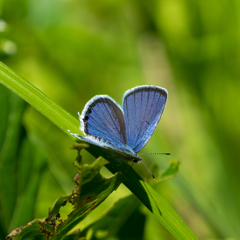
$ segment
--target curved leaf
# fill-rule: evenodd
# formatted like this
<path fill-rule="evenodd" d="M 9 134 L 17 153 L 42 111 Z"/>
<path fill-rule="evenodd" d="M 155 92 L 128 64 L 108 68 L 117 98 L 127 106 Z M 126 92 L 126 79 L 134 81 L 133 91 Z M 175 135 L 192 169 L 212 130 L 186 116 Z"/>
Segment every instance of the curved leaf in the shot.
<path fill-rule="evenodd" d="M 139 199 L 154 215 L 169 232 L 178 239 L 198 239 L 196 236 L 180 217 L 162 197 L 150 186 L 127 164 L 123 162 L 123 165 L 118 167 L 121 172 L 125 172 L 125 179 L 124 183 Z M 0 63 L 0 82 L 20 96 L 37 109 L 63 131 L 71 137 L 76 140 L 68 131 L 69 130 L 73 132 L 78 132 L 78 121 L 39 90 L 31 84 L 16 74 L 12 70 L 2 63 Z M 87 151 L 97 158 L 98 156 L 108 157 L 109 153 L 105 150 L 96 146 L 90 145 Z M 118 164 L 118 160 L 111 157 L 111 164 L 106 166 L 110 171 L 114 173 L 116 172 L 116 168 L 111 168 L 109 167 Z"/>
<path fill-rule="evenodd" d="M 7 238 L 12 239 L 32 240 L 39 239 L 52 239 L 59 240 L 65 237 L 67 233 L 108 197 L 112 192 L 118 188 L 123 179 L 123 175 L 119 173 L 105 179 L 100 173 L 100 169 L 108 162 L 106 160 L 100 157 L 91 164 L 84 164 L 77 159 L 78 163 L 79 172 L 74 179 L 75 181 L 75 187 L 71 194 L 59 197 L 55 202 L 53 206 L 49 209 L 49 213 L 45 221 L 37 219 L 31 222 L 26 226 L 22 228 L 14 230 Z M 60 209 L 68 203 L 72 204 L 73 208 L 72 212 L 68 215 L 67 219 L 62 219 L 60 215 Z M 78 158 L 80 156 L 78 145 Z M 81 147 L 80 148 L 84 147 L 84 143 Z"/>

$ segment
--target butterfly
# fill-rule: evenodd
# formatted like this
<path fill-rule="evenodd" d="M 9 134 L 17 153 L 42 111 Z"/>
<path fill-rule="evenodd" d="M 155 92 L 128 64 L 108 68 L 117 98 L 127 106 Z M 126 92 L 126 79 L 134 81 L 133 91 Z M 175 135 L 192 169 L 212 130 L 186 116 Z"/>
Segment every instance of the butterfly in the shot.
<path fill-rule="evenodd" d="M 85 137 L 76 134 L 72 134 L 79 139 L 106 149 L 112 152 L 122 160 L 137 162 L 142 162 L 142 160 L 137 153 L 146 145 L 156 128 L 160 120 L 166 104 L 168 93 L 166 89 L 156 86 L 141 85 L 128 90 L 124 93 L 122 103 L 123 108 L 113 99 L 107 95 L 99 95 L 95 96 L 87 102 L 81 114 L 79 114 L 80 126 L 80 130 L 84 133 Z"/>

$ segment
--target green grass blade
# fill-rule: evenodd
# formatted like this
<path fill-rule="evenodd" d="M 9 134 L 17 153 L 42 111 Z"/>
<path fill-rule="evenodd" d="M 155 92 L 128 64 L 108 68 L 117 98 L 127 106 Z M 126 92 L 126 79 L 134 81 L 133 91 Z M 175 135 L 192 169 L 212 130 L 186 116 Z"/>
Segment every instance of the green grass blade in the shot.
<path fill-rule="evenodd" d="M 67 130 L 71 130 L 73 132 L 79 132 L 78 127 L 79 123 L 78 120 L 58 105 L 51 99 L 38 89 L 29 82 L 24 79 L 11 70 L 11 69 L 1 62 L 0 63 L 0 82 L 8 88 L 18 95 L 35 108 L 45 116 L 63 131 L 68 134 Z"/>
<path fill-rule="evenodd" d="M 104 212 L 100 219 L 99 219 L 84 229 L 81 233 L 82 236 L 87 236 L 89 232 L 93 232 L 92 236 L 96 235 L 99 231 L 104 233 L 104 239 L 110 239 L 115 237 L 117 239 L 133 239 L 144 240 L 144 227 L 146 220 L 146 216 L 140 208 L 142 203 L 132 194 L 131 195 L 121 199 L 114 204 L 111 208 Z"/>
<path fill-rule="evenodd" d="M 111 165 L 106 167 L 113 173 L 120 170 L 125 173 L 126 180 L 123 182 L 154 215 L 169 232 L 178 239 L 186 240 L 185 239 L 191 240 L 194 239 L 198 239 L 196 236 L 175 211 L 171 207 L 154 189 L 141 179 L 141 177 L 131 168 L 126 164 L 124 164 L 117 169 L 109 167 L 116 164 L 118 160 L 111 159 Z M 55 103 L 38 89 L 12 71 L 12 70 L 2 63 L 0 63 L 0 82 L 24 99 L 44 115 L 72 138 L 75 138 L 67 132 L 68 129 L 74 132 L 78 132 L 79 121 L 76 119 Z M 91 145 L 87 150 L 95 157 L 102 156 L 106 156 L 107 152 L 103 149 L 96 146 Z"/>
<path fill-rule="evenodd" d="M 2 107 L 3 113 L 1 116 L 0 124 L 5 127 L 5 134 L 1 135 L 2 145 L 0 148 L 0 226 L 7 231 L 9 225 L 13 214 L 17 199 L 17 187 L 18 177 L 16 171 L 18 164 L 19 158 L 18 154 L 19 150 L 19 146 L 22 140 L 22 130 L 21 120 L 22 116 L 26 103 L 20 98 L 14 94 L 13 94 L 5 88 L 3 91 L 1 88 L 1 93 L 7 92 L 8 97 L 6 97 Z M 4 110 L 5 107 L 8 108 L 8 112 Z M 3 119 L 6 118 L 7 122 Z M 0 233 L 0 239 L 1 237 L 1 231 Z"/>
<path fill-rule="evenodd" d="M 161 195 L 157 192 L 149 185 L 131 168 L 127 173 L 128 177 L 124 183 L 132 192 L 153 214 L 164 227 L 174 236 L 178 239 L 185 240 L 198 239 L 192 231 L 180 217 L 172 208 Z"/>

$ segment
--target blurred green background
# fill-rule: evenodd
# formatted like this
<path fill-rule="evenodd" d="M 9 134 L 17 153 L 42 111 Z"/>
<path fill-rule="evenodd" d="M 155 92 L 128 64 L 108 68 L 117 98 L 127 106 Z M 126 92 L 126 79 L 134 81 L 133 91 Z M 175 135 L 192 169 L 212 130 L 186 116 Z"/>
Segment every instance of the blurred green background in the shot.
<path fill-rule="evenodd" d="M 208 1 L 168 0 L 135 1 L 51 0 L 1 0 L 0 5 L 0 60 L 37 87 L 56 102 L 76 117 L 90 98 L 98 94 L 108 94 L 120 103 L 123 93 L 128 89 L 142 84 L 156 85 L 166 88 L 170 94 L 164 114 L 154 135 L 142 152 L 172 152 L 170 157 L 161 155 L 145 156 L 145 162 L 149 166 L 154 162 L 161 168 L 166 167 L 170 159 L 181 161 L 180 173 L 174 178 L 157 185 L 157 190 L 174 208 L 200 239 L 240 239 L 240 160 L 240 93 L 240 2 L 236 0 Z M 28 220 L 47 217 L 48 209 L 59 195 L 72 192 L 73 178 L 77 170 L 71 165 L 77 154 L 69 148 L 74 142 L 48 120 L 30 106 L 26 106 L 22 116 L 23 125 L 34 153 L 39 152 L 38 157 L 31 158 L 35 168 L 31 168 L 31 176 L 23 176 L 27 183 L 34 175 L 37 186 L 32 188 L 37 204 L 29 215 Z M 173 239 L 144 207 L 143 210 L 146 217 L 142 239 Z M 126 187 L 122 186 L 85 220 L 83 227 L 95 219 L 118 199 L 130 194 Z M 15 218 L 16 210 L 9 208 L 10 219 L 1 217 L 0 237 L 6 236 L 12 229 L 28 223 Z M 0 117 L 4 113 L 3 109 L 7 100 L 15 97 L 4 87 L 0 85 L 1 103 Z M 12 193 L 12 206 L 15 206 L 26 197 L 23 190 Z M 18 181 L 13 179 L 18 168 L 30 168 L 19 160 L 11 170 L 14 184 L 18 187 Z M 142 165 L 133 166 L 143 178 L 149 175 Z M 2 125 L 0 129 L 1 147 L 7 132 Z M 94 159 L 85 152 L 84 157 L 85 161 L 90 162 Z M 0 192 L 2 200 L 6 193 Z"/>

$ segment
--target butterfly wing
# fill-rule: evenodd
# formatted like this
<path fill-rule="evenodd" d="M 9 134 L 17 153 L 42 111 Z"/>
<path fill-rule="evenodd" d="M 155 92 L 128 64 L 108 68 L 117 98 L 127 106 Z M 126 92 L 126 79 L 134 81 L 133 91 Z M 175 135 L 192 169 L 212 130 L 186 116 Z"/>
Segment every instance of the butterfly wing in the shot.
<path fill-rule="evenodd" d="M 146 144 L 149 140 L 156 128 L 159 121 L 161 117 L 166 104 L 168 92 L 164 89 L 159 87 L 153 86 L 139 86 L 126 91 L 123 97 L 123 105 L 126 127 L 127 142 L 129 147 L 131 147 L 136 153 L 140 151 Z"/>
<path fill-rule="evenodd" d="M 85 138 L 81 137 L 81 139 L 85 140 L 91 143 L 95 143 L 97 145 L 104 146 L 109 146 L 113 148 L 115 147 L 120 149 L 125 147 L 127 143 L 125 122 L 123 113 L 121 109 L 113 99 L 106 95 L 99 95 L 94 97 L 86 104 L 80 117 L 81 127 L 81 131 L 85 134 Z"/>

